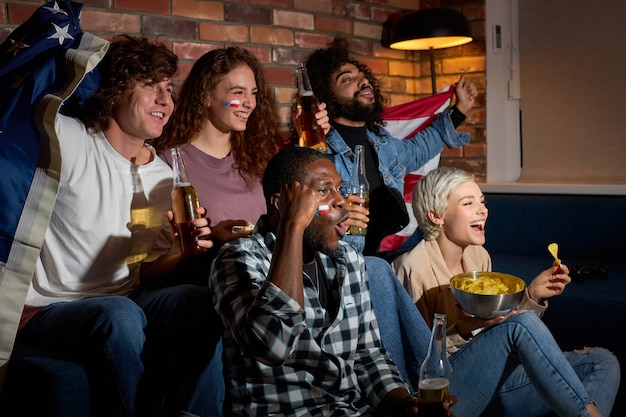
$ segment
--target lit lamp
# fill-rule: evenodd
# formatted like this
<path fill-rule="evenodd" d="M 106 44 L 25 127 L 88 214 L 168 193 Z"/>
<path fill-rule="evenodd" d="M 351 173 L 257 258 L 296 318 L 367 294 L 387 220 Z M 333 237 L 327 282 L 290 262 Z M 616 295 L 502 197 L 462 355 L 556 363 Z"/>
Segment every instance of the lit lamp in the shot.
<path fill-rule="evenodd" d="M 434 50 L 463 45 L 472 41 L 470 26 L 466 18 L 457 10 L 437 8 L 435 9 L 425 9 L 414 11 L 406 11 L 391 15 L 383 27 L 383 37 L 382 44 L 387 47 L 398 50 L 429 50 L 430 54 L 431 78 L 433 95 L 436 93 Z"/>

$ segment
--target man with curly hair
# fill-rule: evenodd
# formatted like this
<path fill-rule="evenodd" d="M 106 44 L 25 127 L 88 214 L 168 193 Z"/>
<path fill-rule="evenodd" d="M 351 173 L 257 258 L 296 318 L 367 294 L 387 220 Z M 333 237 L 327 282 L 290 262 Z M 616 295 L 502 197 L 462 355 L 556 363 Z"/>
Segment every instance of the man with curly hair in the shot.
<path fill-rule="evenodd" d="M 100 85 L 81 110 L 79 119 L 56 113 L 50 134 L 56 136 L 62 161 L 56 201 L 27 296 L 16 343 L 39 346 L 81 364 L 88 375 L 93 416 L 148 416 L 209 415 L 206 404 L 220 399 L 196 397 L 197 384 L 212 358 L 220 331 L 207 332 L 216 320 L 207 286 L 182 285 L 153 289 L 142 288 L 139 280 L 151 280 L 168 273 L 182 258 L 170 224 L 172 172 L 146 141 L 160 135 L 174 108 L 171 79 L 177 72 L 177 58 L 166 46 L 141 38 L 121 36 L 113 40 L 99 65 Z M 210 235 L 207 218 L 194 220 L 194 236 Z M 209 249 L 210 241 L 199 240 L 199 245 Z M 201 387 L 203 396 L 209 388 Z"/>
<path fill-rule="evenodd" d="M 377 252 L 382 239 L 386 236 L 396 233 L 408 224 L 409 220 L 406 206 L 403 199 L 404 178 L 407 173 L 416 170 L 442 151 L 445 145 L 453 148 L 469 144 L 469 133 L 460 133 L 455 130 L 465 119 L 468 112 L 474 104 L 477 92 L 474 83 L 462 76 L 456 84 L 456 104 L 438 116 L 429 126 L 406 140 L 397 140 L 385 130 L 382 115 L 385 100 L 381 92 L 378 79 L 366 65 L 350 57 L 347 39 L 337 36 L 328 48 L 315 50 L 305 62 L 313 88 L 318 99 L 326 104 L 332 127 L 327 136 L 328 149 L 343 180 L 347 184 L 354 165 L 354 147 L 358 144 L 364 145 L 366 175 L 370 185 L 369 210 L 359 205 L 364 201 L 356 196 L 348 197 L 350 216 L 349 225 L 368 228 L 367 236 L 346 235 L 345 239 L 365 254 L 373 254 Z"/>

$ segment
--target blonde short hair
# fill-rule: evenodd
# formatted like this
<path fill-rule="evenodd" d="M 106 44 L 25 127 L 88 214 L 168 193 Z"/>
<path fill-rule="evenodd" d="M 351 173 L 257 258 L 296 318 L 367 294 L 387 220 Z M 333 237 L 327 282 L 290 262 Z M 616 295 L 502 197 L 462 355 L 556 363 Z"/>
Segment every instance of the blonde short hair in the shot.
<path fill-rule="evenodd" d="M 432 240 L 436 239 L 440 232 L 440 227 L 431 222 L 427 215 L 430 210 L 442 217 L 447 207 L 448 201 L 451 195 L 461 184 L 475 180 L 475 175 L 461 169 L 452 167 L 439 167 L 429 173 L 417 183 L 413 190 L 412 197 L 412 205 L 414 214 L 420 229 L 424 234 L 424 240 Z"/>

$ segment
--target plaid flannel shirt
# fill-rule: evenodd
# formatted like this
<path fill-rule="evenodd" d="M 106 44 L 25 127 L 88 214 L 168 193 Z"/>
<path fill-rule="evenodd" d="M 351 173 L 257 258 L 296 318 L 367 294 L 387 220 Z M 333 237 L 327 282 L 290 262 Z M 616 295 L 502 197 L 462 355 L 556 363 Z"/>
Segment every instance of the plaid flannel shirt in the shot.
<path fill-rule="evenodd" d="M 382 346 L 377 322 L 371 306 L 364 260 L 351 246 L 342 242 L 333 257 L 320 254 L 321 262 L 331 283 L 330 295 L 340 298 L 338 311 L 333 320 L 320 304 L 313 281 L 303 274 L 305 302 L 304 309 L 277 286 L 266 280 L 270 267 L 275 235 L 267 229 L 262 216 L 256 234 L 233 241 L 222 248 L 215 261 L 209 281 L 215 307 L 222 318 L 225 328 L 223 340 L 225 376 L 227 387 L 226 410 L 236 415 L 266 416 L 273 415 L 298 416 L 359 416 L 369 414 L 372 406 L 376 407 L 388 392 L 399 387 L 407 388 L 395 365 Z"/>

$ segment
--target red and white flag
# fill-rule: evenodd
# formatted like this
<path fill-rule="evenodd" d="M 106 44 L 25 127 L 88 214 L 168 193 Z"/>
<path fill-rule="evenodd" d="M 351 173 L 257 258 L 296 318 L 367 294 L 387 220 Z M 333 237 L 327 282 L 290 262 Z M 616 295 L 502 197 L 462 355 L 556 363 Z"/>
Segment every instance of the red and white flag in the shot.
<path fill-rule="evenodd" d="M 430 124 L 436 115 L 449 107 L 454 90 L 455 85 L 450 85 L 435 95 L 385 109 L 383 117 L 386 123 L 386 129 L 395 137 L 403 140 L 411 137 Z M 387 251 L 396 249 L 413 235 L 417 228 L 417 222 L 414 216 L 411 204 L 413 188 L 420 179 L 439 165 L 440 155 L 437 155 L 417 170 L 407 174 L 405 178 L 404 193 L 404 199 L 409 216 L 410 222 L 407 226 L 396 234 L 385 237 L 381 243 L 379 251 Z"/>

